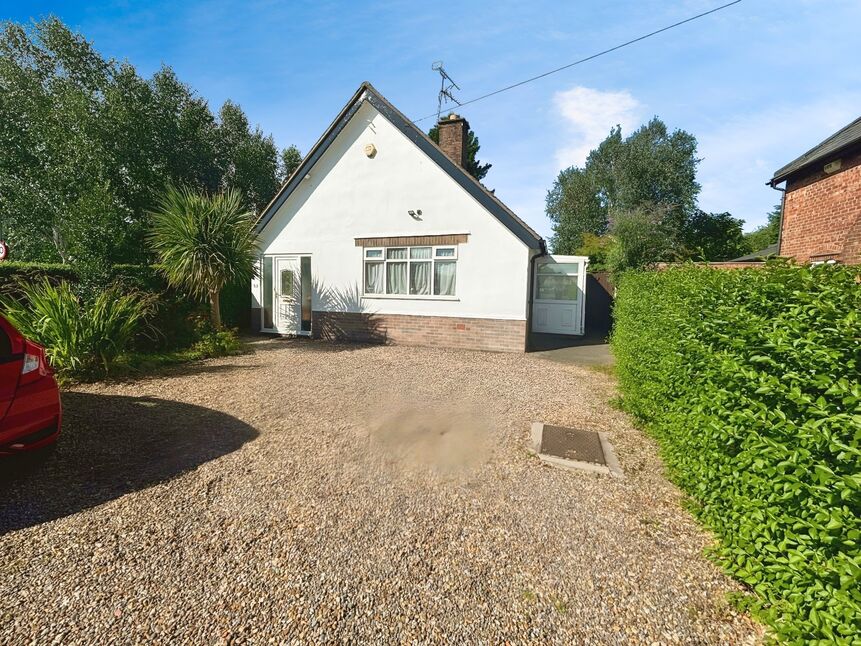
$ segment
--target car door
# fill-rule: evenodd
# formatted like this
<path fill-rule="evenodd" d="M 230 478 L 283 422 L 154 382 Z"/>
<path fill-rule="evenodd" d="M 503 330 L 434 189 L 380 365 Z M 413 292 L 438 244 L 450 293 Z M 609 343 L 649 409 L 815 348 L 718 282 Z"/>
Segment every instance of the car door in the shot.
<path fill-rule="evenodd" d="M 0 316 L 0 421 L 4 418 L 14 398 L 22 368 L 23 358 L 23 340 L 14 328 L 4 318 Z"/>

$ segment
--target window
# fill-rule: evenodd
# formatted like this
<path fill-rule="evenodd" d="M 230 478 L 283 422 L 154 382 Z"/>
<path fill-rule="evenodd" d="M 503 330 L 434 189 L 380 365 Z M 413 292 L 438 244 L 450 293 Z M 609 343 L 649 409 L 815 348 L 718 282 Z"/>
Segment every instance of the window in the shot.
<path fill-rule="evenodd" d="M 538 266 L 537 273 L 537 300 L 566 301 L 577 301 L 579 294 L 578 279 L 579 269 L 579 263 L 544 263 Z"/>
<path fill-rule="evenodd" d="M 409 295 L 421 297 L 428 296 L 455 296 L 457 246 L 425 246 L 374 248 L 364 248 L 364 294 L 369 295 Z"/>

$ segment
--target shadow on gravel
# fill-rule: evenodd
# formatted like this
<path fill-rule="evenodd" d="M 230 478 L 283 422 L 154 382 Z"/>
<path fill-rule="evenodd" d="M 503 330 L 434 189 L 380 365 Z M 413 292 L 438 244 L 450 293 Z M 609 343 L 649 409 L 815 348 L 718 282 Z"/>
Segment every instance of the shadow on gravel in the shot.
<path fill-rule="evenodd" d="M 234 451 L 258 435 L 255 429 L 234 417 L 202 407 L 158 398 L 64 392 L 63 397 L 64 414 L 63 429 L 58 445 L 49 455 L 17 456 L 0 460 L 0 534 L 64 517 L 175 477 L 204 463 Z"/>

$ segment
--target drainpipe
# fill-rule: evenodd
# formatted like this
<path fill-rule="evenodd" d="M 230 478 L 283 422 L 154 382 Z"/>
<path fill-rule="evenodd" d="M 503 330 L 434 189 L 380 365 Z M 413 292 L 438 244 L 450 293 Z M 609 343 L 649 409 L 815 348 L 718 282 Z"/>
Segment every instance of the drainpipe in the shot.
<path fill-rule="evenodd" d="M 529 267 L 528 300 L 528 312 L 526 324 L 526 351 L 531 351 L 531 324 L 533 316 L 533 295 L 535 280 L 535 268 L 537 259 L 548 255 L 546 244 L 543 238 L 540 241 L 539 252 L 534 254 L 530 260 Z"/>
<path fill-rule="evenodd" d="M 766 184 L 773 189 L 781 192 L 781 210 L 779 223 L 778 238 L 777 244 L 778 248 L 777 252 L 777 256 L 781 256 L 782 228 L 785 210 L 786 188 L 778 188 L 773 182 L 769 182 Z"/>

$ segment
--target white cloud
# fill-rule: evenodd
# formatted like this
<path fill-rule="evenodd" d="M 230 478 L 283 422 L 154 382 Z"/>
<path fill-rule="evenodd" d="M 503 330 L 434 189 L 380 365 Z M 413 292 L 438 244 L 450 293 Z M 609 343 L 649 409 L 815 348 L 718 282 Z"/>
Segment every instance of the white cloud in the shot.
<path fill-rule="evenodd" d="M 555 155 L 558 169 L 566 168 L 572 165 L 582 165 L 590 152 L 607 136 L 611 128 L 620 124 L 624 134 L 628 134 L 641 123 L 642 105 L 627 91 L 607 92 L 580 86 L 565 91 L 557 92 L 554 96 L 554 103 L 559 113 L 567 123 L 569 132 L 568 140 L 556 151 Z"/>
<path fill-rule="evenodd" d="M 698 153 L 702 159 L 698 174 L 702 189 L 699 200 L 700 207 L 709 211 L 728 211 L 746 221 L 745 229 L 749 230 L 765 222 L 766 214 L 780 199 L 780 194 L 765 185 L 777 169 L 788 163 L 857 117 L 861 95 L 848 93 L 838 97 L 822 98 L 805 104 L 785 105 L 730 118 L 698 136 Z"/>

